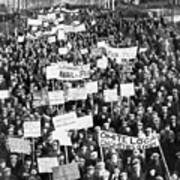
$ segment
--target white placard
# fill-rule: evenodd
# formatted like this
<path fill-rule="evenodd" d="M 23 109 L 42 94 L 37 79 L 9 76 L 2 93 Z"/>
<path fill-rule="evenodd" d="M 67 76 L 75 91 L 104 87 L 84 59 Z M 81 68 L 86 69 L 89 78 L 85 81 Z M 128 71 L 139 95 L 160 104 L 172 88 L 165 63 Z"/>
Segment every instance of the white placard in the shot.
<path fill-rule="evenodd" d="M 42 20 L 38 19 L 28 19 L 27 22 L 28 25 L 31 26 L 42 26 Z"/>
<path fill-rule="evenodd" d="M 80 51 L 82 55 L 87 54 L 88 54 L 88 49 L 86 48 L 82 49 Z"/>
<path fill-rule="evenodd" d="M 118 101 L 118 98 L 117 89 L 107 89 L 109 90 L 104 90 L 104 98 L 105 102 L 109 102 Z"/>
<path fill-rule="evenodd" d="M 86 100 L 87 98 L 87 93 L 86 88 L 72 88 L 67 91 L 66 101 L 71 101 Z"/>
<path fill-rule="evenodd" d="M 42 158 L 37 158 L 38 166 L 39 173 L 50 173 L 54 172 L 52 170 L 52 168 L 59 166 L 58 160 L 57 157 L 44 157 Z"/>
<path fill-rule="evenodd" d="M 32 138 L 36 138 L 41 136 L 41 126 L 40 121 L 25 121 L 24 124 L 24 137 L 27 138 L 31 137 Z"/>
<path fill-rule="evenodd" d="M 103 48 L 107 47 L 107 45 L 105 41 L 99 41 L 101 42 L 97 42 L 97 47 L 99 48 Z"/>
<path fill-rule="evenodd" d="M 0 90 L 0 99 L 6 99 L 10 97 L 10 95 L 9 90 Z"/>
<path fill-rule="evenodd" d="M 85 85 L 86 90 L 87 94 L 91 94 L 99 92 L 98 91 L 98 82 L 96 81 L 92 81 L 94 82 L 87 82 Z"/>
<path fill-rule="evenodd" d="M 67 47 L 63 47 L 65 48 L 59 48 L 58 51 L 60 55 L 64 55 L 68 54 L 68 50 L 69 51 Z"/>
<path fill-rule="evenodd" d="M 56 130 L 52 132 L 52 136 L 54 140 L 59 140 L 60 144 L 60 146 L 72 146 L 71 137 L 69 136 L 69 132 L 62 129 L 56 129 Z"/>
<path fill-rule="evenodd" d="M 56 66 L 47 66 L 46 69 L 46 77 L 48 80 L 51 79 L 58 79 L 59 75 L 59 70 L 58 66 L 54 65 Z"/>
<path fill-rule="evenodd" d="M 53 123 L 56 130 L 58 129 L 62 129 L 67 130 L 73 129 L 74 125 L 75 127 L 77 117 L 75 112 L 71 112 L 66 114 L 55 116 L 57 117 L 53 117 Z"/>
<path fill-rule="evenodd" d="M 66 36 L 64 31 L 62 30 L 58 30 L 58 40 L 66 40 Z"/>
<path fill-rule="evenodd" d="M 48 38 L 48 42 L 51 43 L 55 43 L 56 41 L 56 36 L 51 36 L 49 37 Z"/>
<path fill-rule="evenodd" d="M 8 138 L 7 142 L 10 150 L 10 152 L 14 153 L 12 152 L 19 153 L 28 154 L 28 156 L 31 152 L 31 147 L 30 142 L 29 140 L 25 140 L 20 138 L 9 137 L 11 138 Z"/>
<path fill-rule="evenodd" d="M 122 84 L 120 85 L 121 95 L 123 97 L 128 97 L 136 95 L 135 94 L 134 83 L 128 83 L 126 84 Z"/>
<path fill-rule="evenodd" d="M 102 58 L 97 60 L 97 67 L 101 69 L 106 69 L 108 65 L 108 60 L 104 55 Z"/>
<path fill-rule="evenodd" d="M 74 129 L 86 129 L 92 127 L 93 127 L 93 120 L 92 115 L 86 115 L 88 116 L 78 117 L 76 123 L 76 128 Z"/>
<path fill-rule="evenodd" d="M 64 91 L 58 90 L 56 91 L 49 91 L 48 94 L 49 100 L 49 104 L 52 105 L 64 104 L 65 101 L 64 96 Z"/>
<path fill-rule="evenodd" d="M 24 36 L 18 36 L 18 43 L 23 43 L 25 38 Z"/>

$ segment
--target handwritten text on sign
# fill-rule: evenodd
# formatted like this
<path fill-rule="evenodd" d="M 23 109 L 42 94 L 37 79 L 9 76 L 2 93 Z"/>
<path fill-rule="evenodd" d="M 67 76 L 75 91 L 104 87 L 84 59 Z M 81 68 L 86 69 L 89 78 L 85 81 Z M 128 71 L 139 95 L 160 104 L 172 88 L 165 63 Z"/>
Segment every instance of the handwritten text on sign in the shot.
<path fill-rule="evenodd" d="M 125 150 L 142 149 L 147 149 L 157 147 L 159 146 L 159 142 L 157 138 L 156 137 L 150 138 L 140 138 L 123 135 L 118 134 L 106 131 L 101 131 L 99 135 L 100 145 L 104 147 L 108 147 L 112 146 L 117 148 Z"/>

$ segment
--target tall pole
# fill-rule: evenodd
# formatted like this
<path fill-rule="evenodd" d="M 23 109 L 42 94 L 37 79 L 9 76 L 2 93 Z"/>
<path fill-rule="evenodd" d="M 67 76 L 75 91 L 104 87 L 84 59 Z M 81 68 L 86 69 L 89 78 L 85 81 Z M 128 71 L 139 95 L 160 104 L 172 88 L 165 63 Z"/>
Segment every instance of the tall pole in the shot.
<path fill-rule="evenodd" d="M 172 13 L 171 11 L 171 18 L 173 19 L 171 19 L 173 26 L 174 24 L 174 13 L 175 15 L 174 8 L 174 0 L 172 0 L 171 9 Z"/>

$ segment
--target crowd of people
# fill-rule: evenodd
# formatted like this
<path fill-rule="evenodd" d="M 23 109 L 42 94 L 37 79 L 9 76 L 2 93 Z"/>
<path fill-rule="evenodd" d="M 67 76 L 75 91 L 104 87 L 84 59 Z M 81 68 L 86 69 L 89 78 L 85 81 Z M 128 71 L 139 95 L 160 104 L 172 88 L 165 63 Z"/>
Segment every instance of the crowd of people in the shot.
<path fill-rule="evenodd" d="M 0 56 L 0 77 L 1 89 L 9 89 L 10 98 L 0 100 L 0 180 L 53 180 L 52 173 L 39 173 L 37 161 L 37 157 L 57 157 L 60 165 L 75 162 L 79 164 L 80 180 L 164 180 L 169 178 L 162 154 L 157 147 L 144 151 L 137 149 L 126 151 L 115 147 L 103 148 L 101 153 L 97 139 L 98 131 L 103 130 L 125 135 L 146 138 L 156 134 L 159 138 L 164 155 L 172 180 L 178 180 L 180 176 L 180 109 L 179 91 L 180 87 L 179 73 L 180 69 L 180 56 L 178 36 L 174 29 L 169 27 L 162 17 L 136 17 L 132 19 L 122 16 L 121 12 L 86 8 L 74 13 L 64 13 L 64 23 L 70 23 L 74 21 L 78 21 L 85 24 L 86 32 L 68 32 L 66 40 L 57 40 L 53 43 L 49 43 L 46 36 L 40 36 L 36 38 L 29 38 L 30 34 L 34 36 L 39 31 L 43 32 L 51 30 L 55 22 L 49 22 L 46 27 L 33 28 L 27 24 L 27 19 L 22 19 L 21 27 L 17 28 L 12 35 L 1 37 Z M 86 100 L 72 101 L 57 105 L 37 107 L 33 107 L 33 92 L 44 88 L 50 91 L 57 90 L 63 90 L 68 87 L 82 87 L 87 81 L 98 81 L 98 93 L 89 94 Z M 93 114 L 93 127 L 88 129 L 74 130 L 70 131 L 72 146 L 65 149 L 58 140 L 52 138 L 51 134 L 55 127 L 52 121 L 53 116 L 67 113 L 75 110 L 78 117 Z M 74 81 L 47 80 L 46 75 L 46 67 L 52 63 L 60 63 L 65 61 L 77 65 L 90 64 L 91 69 L 90 78 Z M 37 121 L 41 120 L 41 137 L 35 139 L 35 145 L 31 155 L 24 155 L 9 151 L 7 144 L 7 137 L 23 137 L 24 131 L 23 126 L 24 121 Z M 104 40 L 110 47 L 119 48 L 138 46 L 137 57 L 120 64 L 102 48 L 101 54 L 92 55 L 92 49 L 97 48 L 97 43 Z M 120 84 L 134 82 L 135 90 L 135 96 L 128 98 L 120 96 L 117 102 L 109 103 L 105 102 L 103 96 L 103 90 L 117 88 L 119 93 Z M 104 69 L 97 66 L 97 60 L 102 56 L 108 58 L 108 66 Z M 66 46 L 71 47 L 66 55 L 59 54 L 58 49 Z M 18 42 L 18 36 L 24 36 L 24 42 Z M 83 55 L 80 50 L 85 48 L 89 51 Z M 38 11 L 33 12 L 33 18 L 37 18 Z M 45 9 L 40 12 L 46 14 L 49 9 Z M 140 48 L 147 49 L 141 52 Z"/>

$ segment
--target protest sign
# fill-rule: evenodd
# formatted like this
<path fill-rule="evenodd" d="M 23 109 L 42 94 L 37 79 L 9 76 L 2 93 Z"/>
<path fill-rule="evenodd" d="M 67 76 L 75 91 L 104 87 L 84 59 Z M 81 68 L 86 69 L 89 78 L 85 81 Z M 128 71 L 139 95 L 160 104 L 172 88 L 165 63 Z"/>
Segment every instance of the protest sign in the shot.
<path fill-rule="evenodd" d="M 64 92 L 60 90 L 56 90 L 58 91 L 49 91 L 48 93 L 49 101 L 49 105 L 53 105 L 64 104 L 65 101 L 64 96 Z"/>
<path fill-rule="evenodd" d="M 93 127 L 93 119 L 92 115 L 86 115 L 88 116 L 79 117 L 77 118 L 75 127 L 73 128 L 76 129 L 86 129 L 92 127 Z"/>
<path fill-rule="evenodd" d="M 97 42 L 97 47 L 100 48 L 106 48 L 107 46 L 106 42 L 104 41 L 99 41 L 101 42 Z"/>
<path fill-rule="evenodd" d="M 66 36 L 64 31 L 62 30 L 58 30 L 58 40 L 66 40 L 67 37 Z"/>
<path fill-rule="evenodd" d="M 105 102 L 109 102 L 118 101 L 118 98 L 117 89 L 107 89 L 109 90 L 104 90 L 103 94 L 104 92 L 104 98 Z"/>
<path fill-rule="evenodd" d="M 134 59 L 135 59 L 137 55 L 137 49 L 138 47 L 121 48 L 118 48 L 106 47 L 107 52 L 108 56 L 108 57 L 113 58 L 115 58 L 117 63 L 120 64 L 121 64 L 121 60 L 124 59 L 129 59 L 127 60 Z"/>
<path fill-rule="evenodd" d="M 33 105 L 36 109 L 36 107 L 47 106 L 49 103 L 48 91 L 47 90 L 43 88 L 42 90 L 33 92 Z"/>
<path fill-rule="evenodd" d="M 59 48 L 58 51 L 60 55 L 64 55 L 68 54 L 68 50 L 69 51 L 67 47 L 63 47 L 65 48 Z"/>
<path fill-rule="evenodd" d="M 86 88 L 71 88 L 67 90 L 66 99 L 65 97 L 66 101 L 71 101 L 86 100 L 87 99 L 87 95 Z"/>
<path fill-rule="evenodd" d="M 25 121 L 23 125 L 24 127 L 24 137 L 27 138 L 31 137 L 32 138 L 36 138 L 41 136 L 41 126 L 40 121 Z"/>
<path fill-rule="evenodd" d="M 58 160 L 57 157 L 44 157 L 40 158 L 37 158 L 38 167 L 39 173 L 51 173 L 53 172 L 52 168 L 59 166 Z"/>
<path fill-rule="evenodd" d="M 36 26 L 32 26 L 31 29 L 33 32 L 37 31 L 38 29 L 38 27 Z"/>
<path fill-rule="evenodd" d="M 54 140 L 59 140 L 60 144 L 60 146 L 72 146 L 71 137 L 69 136 L 69 132 L 62 129 L 56 129 L 56 130 L 52 132 L 52 136 Z"/>
<path fill-rule="evenodd" d="M 41 26 L 42 24 L 42 20 L 40 19 L 28 19 L 27 22 L 28 25 L 31 26 Z"/>
<path fill-rule="evenodd" d="M 25 38 L 24 36 L 18 36 L 18 43 L 23 43 Z"/>
<path fill-rule="evenodd" d="M 88 54 L 88 49 L 86 48 L 82 49 L 80 51 L 82 55 L 87 54 Z"/>
<path fill-rule="evenodd" d="M 108 60 L 104 55 L 102 58 L 97 60 L 97 67 L 101 69 L 106 69 L 108 65 Z"/>
<path fill-rule="evenodd" d="M 143 53 L 147 51 L 147 48 L 140 47 L 142 48 L 139 49 L 139 53 Z"/>
<path fill-rule="evenodd" d="M 60 80 L 69 81 L 74 81 L 83 79 L 91 77 L 90 76 L 90 66 L 88 65 L 84 65 L 82 66 L 66 67 L 60 68 L 59 71 L 59 75 L 58 79 Z"/>
<path fill-rule="evenodd" d="M 37 18 L 42 21 L 45 20 L 47 20 L 47 15 L 42 14 L 38 14 Z"/>
<path fill-rule="evenodd" d="M 91 82 L 87 82 L 85 85 L 86 90 L 87 94 L 91 94 L 99 92 L 98 91 L 98 82 L 97 81 L 93 81 Z"/>
<path fill-rule="evenodd" d="M 61 9 L 62 12 L 69 13 L 79 13 L 79 9 L 72 9 L 74 10 L 67 9 L 63 7 Z"/>
<path fill-rule="evenodd" d="M 31 151 L 30 141 L 29 140 L 25 140 L 20 138 L 9 137 L 7 141 L 7 142 L 10 152 L 27 154 L 30 155 Z"/>
<path fill-rule="evenodd" d="M 159 141 L 157 137 L 145 138 L 132 137 L 130 136 L 117 134 L 112 132 L 106 131 L 101 131 L 99 135 L 99 141 L 101 146 L 104 147 L 113 147 L 124 150 L 128 150 L 139 149 L 143 150 L 158 147 L 159 145 Z"/>
<path fill-rule="evenodd" d="M 53 168 L 53 180 L 75 180 L 80 178 L 80 174 L 78 164 L 76 163 L 70 163 L 72 164 L 62 165 L 58 167 Z"/>
<path fill-rule="evenodd" d="M 52 21 L 56 19 L 56 13 L 50 13 L 46 15 L 46 17 L 48 20 L 52 20 Z"/>
<path fill-rule="evenodd" d="M 59 76 L 59 69 L 57 65 L 52 65 L 54 66 L 47 66 L 46 69 L 46 76 L 47 80 L 52 79 L 57 79 Z"/>
<path fill-rule="evenodd" d="M 85 24 L 80 24 L 82 25 L 74 26 L 73 31 L 74 32 L 78 33 L 79 32 L 85 32 L 86 30 Z"/>
<path fill-rule="evenodd" d="M 10 97 L 10 95 L 9 90 L 0 90 L 0 99 L 6 99 Z"/>
<path fill-rule="evenodd" d="M 103 53 L 103 52 L 102 48 L 92 48 L 91 51 L 91 56 L 95 58 L 100 57 L 102 57 Z"/>
<path fill-rule="evenodd" d="M 121 84 L 120 86 L 120 89 L 121 93 L 120 93 L 122 97 L 127 97 L 134 96 L 135 95 L 134 84 L 135 83 L 129 83 L 125 84 Z"/>
<path fill-rule="evenodd" d="M 60 129 L 69 130 L 73 128 L 76 123 L 76 121 L 77 117 L 75 112 L 71 112 L 66 114 L 55 116 L 57 117 L 53 117 L 53 122 L 55 129 Z"/>
<path fill-rule="evenodd" d="M 56 36 L 51 36 L 49 37 L 48 38 L 48 43 L 51 43 L 49 44 L 54 43 L 56 42 Z"/>
<path fill-rule="evenodd" d="M 48 27 L 49 26 L 49 22 L 43 22 L 43 27 Z"/>
<path fill-rule="evenodd" d="M 91 77 L 90 76 L 90 65 L 88 64 L 89 65 L 78 66 L 74 66 L 71 64 L 70 63 L 62 66 L 61 63 L 51 66 L 48 66 L 46 69 L 46 75 L 47 79 L 55 79 L 67 81 L 74 81 L 83 79 Z"/>

